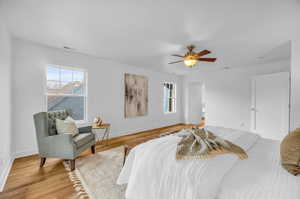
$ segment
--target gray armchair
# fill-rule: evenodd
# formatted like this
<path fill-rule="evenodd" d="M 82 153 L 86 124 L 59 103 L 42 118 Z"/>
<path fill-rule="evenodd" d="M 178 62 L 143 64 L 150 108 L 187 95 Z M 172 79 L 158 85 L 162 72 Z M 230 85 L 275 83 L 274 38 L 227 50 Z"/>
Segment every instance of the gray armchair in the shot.
<path fill-rule="evenodd" d="M 91 146 L 92 153 L 95 153 L 95 136 L 92 132 L 92 126 L 87 127 L 79 128 L 79 134 L 75 136 L 64 134 L 57 134 L 56 125 L 56 119 L 60 119 L 64 120 L 70 115 L 68 111 L 64 110 L 65 111 L 45 112 L 41 112 L 34 115 L 34 119 L 35 127 L 36 131 L 39 154 L 41 158 L 41 162 L 40 167 L 43 167 L 48 157 L 60 158 L 70 160 L 71 166 L 71 170 L 75 170 L 75 160 L 77 156 Z"/>

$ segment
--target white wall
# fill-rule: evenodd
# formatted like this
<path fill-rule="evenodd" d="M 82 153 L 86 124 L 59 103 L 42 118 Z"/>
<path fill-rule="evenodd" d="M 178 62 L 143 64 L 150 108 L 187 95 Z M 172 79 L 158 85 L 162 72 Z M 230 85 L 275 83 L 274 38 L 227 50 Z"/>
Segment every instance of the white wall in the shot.
<path fill-rule="evenodd" d="M 228 71 L 221 71 L 210 75 L 206 75 L 201 77 L 201 82 L 205 84 L 205 91 L 204 102 L 206 105 L 206 111 L 205 115 L 206 119 L 206 123 L 209 125 L 222 126 L 231 128 L 242 129 L 249 129 L 250 119 L 250 111 L 251 100 L 250 102 L 251 94 L 251 86 L 250 77 L 243 75 L 238 75 L 235 73 L 231 73 Z"/>
<path fill-rule="evenodd" d="M 184 97 L 184 101 L 183 109 L 185 122 L 189 123 L 188 118 L 190 114 L 188 109 L 188 105 L 185 104 L 190 101 L 186 97 L 192 95 L 187 91 L 188 84 L 191 82 L 200 82 L 205 84 L 205 90 L 204 101 L 206 104 L 206 117 L 208 125 L 224 126 L 225 127 L 246 130 L 250 130 L 251 126 L 251 78 L 256 75 L 261 74 L 266 74 L 285 71 L 289 71 L 290 60 L 283 60 L 264 64 L 254 65 L 236 69 L 212 71 L 203 71 L 199 73 L 194 73 L 185 77 L 184 82 L 184 93 L 189 94 Z"/>
<path fill-rule="evenodd" d="M 292 52 L 291 59 L 291 105 L 290 126 L 291 130 L 298 128 L 300 128 L 300 39 L 293 39 L 291 43 Z"/>
<path fill-rule="evenodd" d="M 0 124 L 1 130 L 0 137 L 1 135 L 0 142 L 0 192 L 3 187 L 4 178 L 7 176 L 8 170 L 11 157 L 10 151 L 11 143 L 11 130 L 10 126 L 11 126 L 10 122 L 11 118 L 11 40 L 10 35 L 6 28 L 4 23 L 2 22 L 0 17 L 0 88 L 1 92 L 0 103 L 0 111 L 1 109 L 0 118 Z"/>
<path fill-rule="evenodd" d="M 226 76 L 220 76 L 216 79 L 211 79 L 206 81 L 206 96 L 205 100 L 206 104 L 206 116 L 208 125 L 212 125 L 228 127 L 239 129 L 249 129 L 250 117 L 250 92 L 251 88 L 250 81 L 245 81 L 247 77 L 236 76 L 229 74 Z"/>
<path fill-rule="evenodd" d="M 47 47 L 16 39 L 13 42 L 13 106 L 13 118 L 16 123 L 12 126 L 14 134 L 14 152 L 19 156 L 35 153 L 37 149 L 33 119 L 33 114 L 41 111 L 45 111 L 45 99 L 44 95 L 45 79 L 45 70 L 47 65 L 53 64 L 84 68 L 88 71 L 88 119 L 91 120 L 98 115 L 102 117 L 104 121 L 112 124 L 111 133 L 112 136 L 118 136 L 143 130 L 151 129 L 174 124 L 181 123 L 181 88 L 182 78 L 177 76 L 156 72 L 150 71 L 127 65 L 105 60 L 77 53 L 68 52 L 58 49 Z M 149 83 L 149 108 L 147 116 L 127 119 L 124 118 L 124 81 L 123 77 L 125 72 L 147 76 Z M 169 81 L 176 82 L 178 86 L 177 97 L 177 113 L 171 114 L 163 114 L 163 81 Z"/>
<path fill-rule="evenodd" d="M 253 118 L 253 122 L 251 130 L 258 133 L 262 136 L 270 139 L 281 140 L 288 134 L 289 130 L 289 118 L 290 110 L 289 112 L 290 89 L 290 82 L 289 80 L 290 76 L 289 72 L 282 72 L 278 73 L 274 73 L 265 75 L 258 75 L 253 78 L 252 101 L 252 106 L 253 110 L 251 111 Z"/>

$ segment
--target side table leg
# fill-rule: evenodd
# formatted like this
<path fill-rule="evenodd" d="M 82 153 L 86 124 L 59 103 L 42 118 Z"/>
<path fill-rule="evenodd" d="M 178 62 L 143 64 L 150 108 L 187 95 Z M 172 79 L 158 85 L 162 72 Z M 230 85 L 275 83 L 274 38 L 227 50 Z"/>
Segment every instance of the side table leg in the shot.
<path fill-rule="evenodd" d="M 99 136 L 99 132 L 98 134 L 97 129 L 93 129 L 92 131 L 95 136 L 95 139 L 96 143 L 100 141 Z"/>
<path fill-rule="evenodd" d="M 109 126 L 106 130 L 106 145 L 108 145 L 109 136 L 110 132 L 110 128 Z"/>
<path fill-rule="evenodd" d="M 105 131 L 102 137 L 102 140 L 101 141 L 105 143 L 106 132 L 106 128 Z"/>

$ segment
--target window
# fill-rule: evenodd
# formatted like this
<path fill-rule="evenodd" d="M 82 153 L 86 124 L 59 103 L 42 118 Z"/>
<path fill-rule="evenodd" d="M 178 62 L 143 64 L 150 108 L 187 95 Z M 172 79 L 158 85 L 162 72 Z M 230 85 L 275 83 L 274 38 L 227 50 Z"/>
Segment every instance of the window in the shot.
<path fill-rule="evenodd" d="M 69 109 L 72 113 L 72 117 L 76 120 L 86 120 L 86 72 L 79 69 L 73 69 L 64 67 L 54 66 L 49 66 L 47 69 L 47 84 L 46 89 L 47 111 L 51 111 Z"/>
<path fill-rule="evenodd" d="M 176 111 L 176 85 L 172 83 L 169 83 L 165 82 L 164 85 L 164 102 L 163 100 L 164 106 L 164 112 L 167 113 L 175 113 Z"/>

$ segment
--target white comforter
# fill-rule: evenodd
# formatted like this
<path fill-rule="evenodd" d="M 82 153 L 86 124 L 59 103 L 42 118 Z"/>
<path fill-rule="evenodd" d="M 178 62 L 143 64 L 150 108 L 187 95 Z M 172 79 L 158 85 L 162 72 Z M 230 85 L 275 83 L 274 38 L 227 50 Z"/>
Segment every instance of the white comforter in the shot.
<path fill-rule="evenodd" d="M 176 160 L 175 157 L 177 144 L 181 139 L 179 136 L 173 135 L 150 141 L 134 148 L 130 153 L 119 177 L 117 183 L 122 184 L 128 183 L 126 194 L 126 199 L 215 199 L 219 190 L 223 178 L 239 160 L 237 156 L 232 154 L 220 155 L 216 157 L 208 159 L 182 160 Z M 235 130 L 217 127 L 207 127 L 213 132 L 219 136 L 232 142 L 240 146 L 247 151 L 257 142 L 259 136 L 255 134 Z"/>
<path fill-rule="evenodd" d="M 227 173 L 222 182 L 220 187 L 220 191 L 218 195 L 218 199 L 300 199 L 300 176 L 293 176 L 284 169 L 282 167 L 280 163 L 280 143 L 276 141 L 264 139 L 259 139 L 253 148 L 248 152 L 249 158 L 244 161 L 240 161 Z"/>

